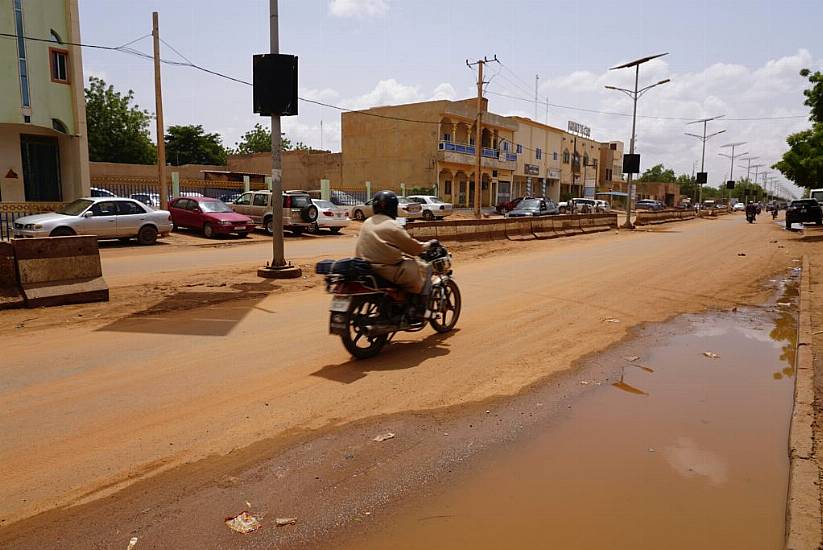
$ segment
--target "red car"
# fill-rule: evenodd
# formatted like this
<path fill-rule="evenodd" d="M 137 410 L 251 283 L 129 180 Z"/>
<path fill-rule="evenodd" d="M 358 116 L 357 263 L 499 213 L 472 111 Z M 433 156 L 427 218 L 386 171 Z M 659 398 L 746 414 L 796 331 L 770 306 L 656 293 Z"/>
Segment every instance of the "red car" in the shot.
<path fill-rule="evenodd" d="M 248 233 L 254 229 L 253 220 L 248 216 L 236 213 L 221 200 L 207 197 L 180 197 L 169 202 L 169 209 L 174 228 L 184 227 L 201 231 L 206 237 L 211 238 L 219 234 L 226 234 L 235 233 L 242 237 L 246 237 Z"/>
<path fill-rule="evenodd" d="M 496 210 L 498 214 L 505 214 L 505 213 L 515 209 L 521 201 L 522 201 L 526 198 L 532 198 L 530 197 L 518 197 L 508 201 L 503 201 L 499 202 L 496 206 Z"/>

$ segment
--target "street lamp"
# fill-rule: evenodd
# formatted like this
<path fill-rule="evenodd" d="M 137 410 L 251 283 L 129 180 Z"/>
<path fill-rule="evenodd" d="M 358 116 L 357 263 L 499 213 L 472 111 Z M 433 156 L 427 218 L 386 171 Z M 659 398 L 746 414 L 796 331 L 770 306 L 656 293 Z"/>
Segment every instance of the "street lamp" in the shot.
<path fill-rule="evenodd" d="M 641 89 L 639 87 L 639 71 L 640 65 L 657 58 L 667 55 L 669 53 L 664 53 L 642 58 L 610 68 L 610 70 L 614 70 L 635 67 L 635 84 L 633 90 L 606 85 L 606 89 L 623 92 L 633 100 L 632 128 L 630 144 L 630 155 L 635 155 L 635 142 L 637 101 L 641 96 L 654 87 L 670 82 L 670 79 L 665 79 Z M 628 172 L 626 210 L 626 219 L 624 227 L 629 228 L 634 228 L 631 221 L 632 183 L 633 171 Z"/>
<path fill-rule="evenodd" d="M 705 150 L 706 142 L 711 138 L 725 132 L 725 129 L 707 135 L 707 126 L 708 122 L 716 120 L 726 115 L 719 115 L 717 116 L 693 121 L 687 124 L 703 123 L 703 134 L 701 135 L 685 132 L 686 135 L 699 139 L 702 143 L 701 166 L 701 172 L 702 176 L 697 179 L 705 179 L 706 181 L 698 182 L 698 205 L 702 205 L 702 185 L 708 181 L 705 172 Z M 698 211 L 702 213 L 702 208 Z"/>
<path fill-rule="evenodd" d="M 748 154 L 748 152 L 735 154 L 735 148 L 746 143 L 747 142 L 736 142 L 721 146 L 721 148 L 731 148 L 731 154 L 719 153 L 719 155 L 730 159 L 731 163 L 729 177 L 729 181 L 734 181 L 733 173 L 734 163 L 735 158 L 744 156 Z M 723 197 L 724 192 L 721 192 L 721 197 Z"/>

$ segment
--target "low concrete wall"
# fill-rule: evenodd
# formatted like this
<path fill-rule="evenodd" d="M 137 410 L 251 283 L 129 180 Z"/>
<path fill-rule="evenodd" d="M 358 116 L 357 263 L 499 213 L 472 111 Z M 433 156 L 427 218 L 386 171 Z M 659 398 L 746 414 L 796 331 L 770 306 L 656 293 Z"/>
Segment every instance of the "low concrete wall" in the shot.
<path fill-rule="evenodd" d="M 12 246 L 10 243 L 0 242 L 0 310 L 23 307 L 24 303 L 24 299 L 19 287 L 17 279 L 17 273 Z"/>
<path fill-rule="evenodd" d="M 72 236 L 30 239 L 16 239 L 12 241 L 17 276 L 27 307 L 39 307 L 109 300 L 109 290 L 103 278 L 97 240 L 96 236 Z"/>
<path fill-rule="evenodd" d="M 651 211 L 638 211 L 634 224 L 639 226 L 687 220 L 695 218 L 696 215 L 694 210 L 676 209 L 671 210 Z"/>
<path fill-rule="evenodd" d="M 473 220 L 455 220 L 435 222 L 414 222 L 408 225 L 407 229 L 412 236 L 419 239 L 437 239 L 443 241 L 453 241 L 516 240 L 524 240 L 545 239 L 606 230 L 617 227 L 617 214 L 591 214 L 589 215 L 570 215 L 516 218 Z"/>

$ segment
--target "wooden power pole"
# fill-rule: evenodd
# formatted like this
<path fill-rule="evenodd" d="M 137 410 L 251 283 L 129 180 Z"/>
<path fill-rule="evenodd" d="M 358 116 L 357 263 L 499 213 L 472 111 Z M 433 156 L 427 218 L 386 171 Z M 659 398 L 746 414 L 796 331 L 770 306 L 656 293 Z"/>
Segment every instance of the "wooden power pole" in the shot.
<path fill-rule="evenodd" d="M 154 11 L 152 15 L 153 27 L 152 33 L 153 39 L 153 50 L 155 85 L 156 115 L 157 151 L 158 175 L 160 202 L 160 206 L 163 210 L 168 208 L 168 192 L 166 182 L 166 173 L 164 131 L 163 106 L 162 102 L 160 58 L 159 13 Z"/>
<path fill-rule="evenodd" d="M 493 61 L 499 63 L 495 54 L 492 60 L 485 57 L 473 63 L 465 62 L 470 67 L 476 65 L 478 66 L 477 95 L 476 131 L 475 152 L 475 158 L 476 160 L 474 186 L 474 214 L 477 219 L 481 219 L 481 200 L 482 196 L 481 185 L 482 179 L 481 175 L 482 157 L 482 114 L 483 86 L 485 83 L 483 80 L 483 70 L 486 63 Z"/>

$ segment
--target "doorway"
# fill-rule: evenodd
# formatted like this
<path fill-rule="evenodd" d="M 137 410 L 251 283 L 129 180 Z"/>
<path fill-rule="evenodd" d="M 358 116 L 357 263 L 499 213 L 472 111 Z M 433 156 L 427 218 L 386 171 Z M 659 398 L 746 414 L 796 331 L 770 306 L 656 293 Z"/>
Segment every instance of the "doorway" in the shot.
<path fill-rule="evenodd" d="M 25 200 L 41 202 L 62 202 L 62 189 L 60 175 L 60 168 L 59 147 L 57 138 L 48 136 L 20 135 L 21 147 Z"/>

